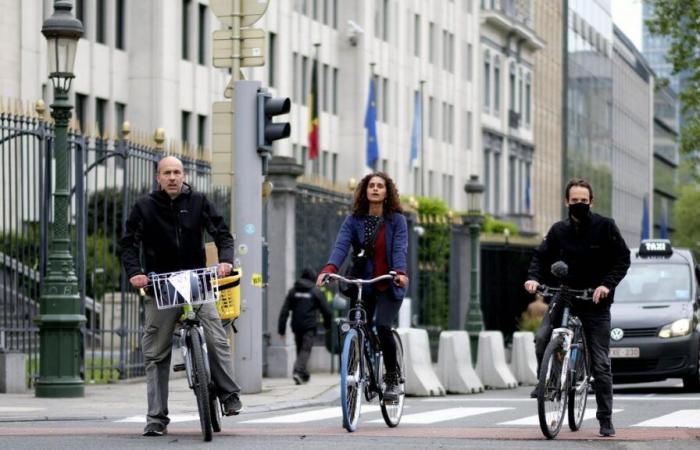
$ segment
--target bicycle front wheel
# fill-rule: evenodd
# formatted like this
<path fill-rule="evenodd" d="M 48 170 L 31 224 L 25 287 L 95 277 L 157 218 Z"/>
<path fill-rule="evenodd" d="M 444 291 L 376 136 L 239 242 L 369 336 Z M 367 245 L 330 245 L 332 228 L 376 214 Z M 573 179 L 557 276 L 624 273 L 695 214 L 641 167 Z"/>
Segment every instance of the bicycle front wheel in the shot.
<path fill-rule="evenodd" d="M 340 376 L 341 406 L 343 418 L 343 426 L 347 431 L 352 432 L 356 430 L 357 424 L 359 419 L 362 397 L 362 388 L 361 365 L 360 360 L 362 356 L 360 340 L 356 329 L 350 329 L 345 336 L 341 355 Z"/>
<path fill-rule="evenodd" d="M 537 397 L 539 424 L 544 435 L 549 439 L 555 438 L 560 431 L 566 410 L 568 394 L 566 390 L 566 374 L 562 374 L 565 355 L 561 348 L 560 338 L 553 338 L 547 346 L 543 356 L 540 372 Z"/>
<path fill-rule="evenodd" d="M 382 399 L 380 406 L 385 423 L 389 427 L 396 427 L 399 423 L 401 419 L 404 405 L 405 391 L 405 368 L 404 364 L 402 343 L 400 337 L 396 331 L 392 329 L 392 332 L 395 343 L 397 354 L 397 359 L 399 382 L 399 397 L 397 402 L 387 402 Z M 382 364 L 382 372 L 385 370 L 384 364 Z M 379 374 L 383 377 L 383 373 Z"/>
<path fill-rule="evenodd" d="M 213 432 L 209 391 L 210 378 L 205 365 L 205 355 L 202 336 L 196 328 L 193 328 L 189 336 L 192 355 L 193 371 L 193 389 L 196 396 L 201 428 L 204 441 L 211 441 L 213 436 Z"/>
<path fill-rule="evenodd" d="M 576 359 L 574 365 L 572 384 L 569 390 L 568 407 L 568 420 L 569 428 L 573 431 L 578 431 L 581 427 L 584 418 L 587 401 L 590 376 L 590 358 L 585 337 L 582 333 L 578 343 Z"/>
<path fill-rule="evenodd" d="M 212 428 L 214 432 L 221 432 L 221 407 L 218 399 L 213 391 L 210 391 L 210 408 L 212 423 Z"/>

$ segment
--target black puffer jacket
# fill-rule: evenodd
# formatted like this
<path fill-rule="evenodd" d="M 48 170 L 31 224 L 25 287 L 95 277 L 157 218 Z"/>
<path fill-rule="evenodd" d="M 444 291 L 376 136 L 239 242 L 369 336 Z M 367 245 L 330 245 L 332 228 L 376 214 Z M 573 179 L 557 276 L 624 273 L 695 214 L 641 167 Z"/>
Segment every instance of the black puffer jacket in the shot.
<path fill-rule="evenodd" d="M 126 227 L 120 243 L 122 262 L 128 278 L 138 274 L 153 272 L 159 273 L 199 268 L 206 266 L 206 257 L 204 247 L 204 230 L 208 232 L 215 241 L 219 254 L 219 262 L 233 263 L 233 254 L 234 240 L 223 218 L 202 193 L 195 192 L 185 183 L 182 193 L 174 199 L 160 189 L 140 198 L 134 206 L 126 223 Z M 142 245 L 144 260 L 142 266 L 139 249 Z"/>
<path fill-rule="evenodd" d="M 556 223 L 552 226 L 542 243 L 535 251 L 528 273 L 528 279 L 552 286 L 558 286 L 559 282 L 550 273 L 551 264 L 559 260 L 564 261 L 568 266 L 568 276 L 564 283 L 571 287 L 579 289 L 596 288 L 602 285 L 612 290 L 609 296 L 601 305 L 606 305 L 613 301 L 614 289 L 624 277 L 630 265 L 630 252 L 613 220 L 594 213 L 590 213 L 586 220 L 577 224 L 570 218 Z"/>
<path fill-rule="evenodd" d="M 285 334 L 287 319 L 291 310 L 292 314 L 292 331 L 295 333 L 301 333 L 307 330 L 316 329 L 317 325 L 319 311 L 323 314 L 324 323 L 325 329 L 330 329 L 331 317 L 331 311 L 322 292 L 316 287 L 313 280 L 304 276 L 296 281 L 293 288 L 289 290 L 279 316 L 278 325 L 278 333 L 281 335 Z"/>

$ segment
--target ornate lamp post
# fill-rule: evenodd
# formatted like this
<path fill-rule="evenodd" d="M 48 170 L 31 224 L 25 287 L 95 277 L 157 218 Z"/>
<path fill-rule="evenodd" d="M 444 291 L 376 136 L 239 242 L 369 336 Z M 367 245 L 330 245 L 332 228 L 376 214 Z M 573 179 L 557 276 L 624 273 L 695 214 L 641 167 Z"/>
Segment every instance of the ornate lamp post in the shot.
<path fill-rule="evenodd" d="M 466 218 L 469 225 L 470 239 L 471 266 L 470 277 L 470 295 L 466 320 L 466 329 L 469 333 L 472 358 L 472 362 L 475 363 L 478 352 L 478 337 L 479 333 L 483 328 L 483 320 L 479 295 L 479 253 L 480 247 L 479 243 L 480 227 L 483 221 L 482 210 L 482 199 L 484 187 L 479 181 L 477 175 L 471 175 L 464 188 L 467 194 L 467 198 L 468 214 Z"/>
<path fill-rule="evenodd" d="M 84 382 L 80 375 L 80 361 L 81 349 L 80 328 L 86 317 L 81 313 L 78 283 L 70 250 L 69 219 L 69 193 L 68 128 L 72 106 L 68 99 L 73 73 L 73 68 L 78 40 L 83 34 L 82 23 L 71 14 L 72 2 L 65 0 L 55 0 L 53 14 L 43 23 L 42 34 L 47 38 L 49 76 L 54 87 L 54 102 L 51 106 L 55 125 L 54 145 L 55 167 L 54 218 L 51 248 L 48 258 L 47 272 L 42 284 L 42 293 L 40 305 L 40 314 L 37 318 L 40 331 L 40 373 L 36 385 L 36 397 L 84 397 Z"/>

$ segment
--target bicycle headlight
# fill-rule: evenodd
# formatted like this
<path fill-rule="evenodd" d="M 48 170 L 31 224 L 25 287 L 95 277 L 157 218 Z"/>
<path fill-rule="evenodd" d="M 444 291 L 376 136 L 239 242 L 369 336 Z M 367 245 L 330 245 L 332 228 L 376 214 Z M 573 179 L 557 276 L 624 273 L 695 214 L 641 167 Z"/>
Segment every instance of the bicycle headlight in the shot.
<path fill-rule="evenodd" d="M 691 327 L 691 323 L 690 319 L 685 318 L 677 320 L 672 323 L 663 326 L 658 334 L 659 337 L 664 338 L 678 337 L 685 336 L 690 334 Z"/>

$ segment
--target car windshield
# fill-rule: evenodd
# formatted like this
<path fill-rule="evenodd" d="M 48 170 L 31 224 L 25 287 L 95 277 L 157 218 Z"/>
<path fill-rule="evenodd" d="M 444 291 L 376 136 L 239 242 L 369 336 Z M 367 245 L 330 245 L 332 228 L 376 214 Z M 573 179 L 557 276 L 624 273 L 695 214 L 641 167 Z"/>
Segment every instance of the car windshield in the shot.
<path fill-rule="evenodd" d="M 633 302 L 690 301 L 690 272 L 687 266 L 680 264 L 650 264 L 644 263 L 631 265 L 625 277 L 615 290 L 614 302 Z"/>

